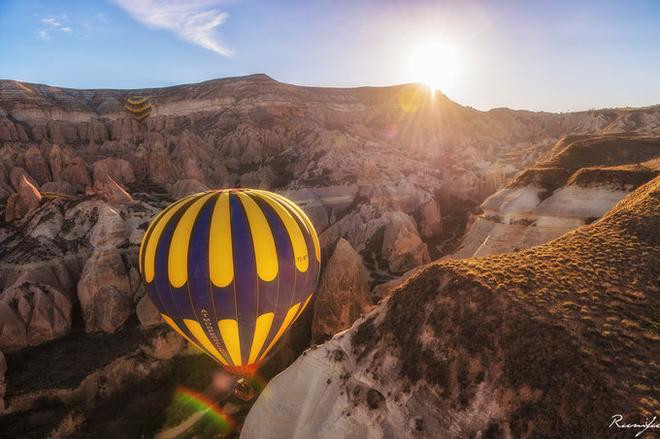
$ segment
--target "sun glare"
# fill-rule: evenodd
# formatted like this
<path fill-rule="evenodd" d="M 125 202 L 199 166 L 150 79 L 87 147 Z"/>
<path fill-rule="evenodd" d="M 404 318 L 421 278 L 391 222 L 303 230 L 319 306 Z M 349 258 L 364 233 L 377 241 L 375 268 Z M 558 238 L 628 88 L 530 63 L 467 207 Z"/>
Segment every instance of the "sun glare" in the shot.
<path fill-rule="evenodd" d="M 414 81 L 421 82 L 433 90 L 445 90 L 453 85 L 459 77 L 461 63 L 457 52 L 453 47 L 440 41 L 435 41 L 431 40 L 420 43 L 415 46 L 411 54 L 410 63 L 411 75 Z"/>

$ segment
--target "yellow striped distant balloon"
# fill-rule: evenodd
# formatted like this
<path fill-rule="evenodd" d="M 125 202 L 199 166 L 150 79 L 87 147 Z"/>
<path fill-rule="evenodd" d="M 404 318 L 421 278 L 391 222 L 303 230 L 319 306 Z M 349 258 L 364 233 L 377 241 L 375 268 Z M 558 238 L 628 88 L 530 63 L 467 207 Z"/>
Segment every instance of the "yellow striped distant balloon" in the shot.
<path fill-rule="evenodd" d="M 232 373 L 251 376 L 285 332 L 301 314 L 309 303 L 318 279 L 320 264 L 320 246 L 312 222 L 297 205 L 280 195 L 265 191 L 246 189 L 227 189 L 210 191 L 189 196 L 170 205 L 151 222 L 142 240 L 139 256 L 139 267 L 149 295 L 167 323 L 183 337 L 216 360 Z"/>

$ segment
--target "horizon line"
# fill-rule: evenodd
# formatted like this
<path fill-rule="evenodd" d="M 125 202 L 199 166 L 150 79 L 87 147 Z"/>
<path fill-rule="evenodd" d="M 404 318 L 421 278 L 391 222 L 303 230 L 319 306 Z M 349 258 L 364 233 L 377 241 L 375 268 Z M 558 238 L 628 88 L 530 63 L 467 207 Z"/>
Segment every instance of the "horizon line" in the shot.
<path fill-rule="evenodd" d="M 315 89 L 342 90 L 395 88 L 409 86 L 428 87 L 420 82 L 411 82 L 373 85 L 312 85 L 281 81 L 264 72 L 257 72 L 241 75 L 235 75 L 223 77 L 216 77 L 194 82 L 186 82 L 155 86 L 118 88 L 108 87 L 75 87 L 55 85 L 43 82 L 36 82 L 7 78 L 0 78 L 0 82 L 11 82 L 62 89 L 82 91 L 131 91 L 163 89 L 196 85 L 217 81 L 246 79 L 253 77 L 265 77 L 277 83 L 297 87 Z M 553 110 L 544 110 L 520 108 L 514 108 L 506 106 L 499 106 L 486 109 L 481 109 L 474 106 L 460 103 L 454 100 L 441 90 L 429 90 L 434 93 L 439 93 L 457 105 L 483 112 L 505 110 L 523 112 L 560 114 L 569 113 L 585 113 L 593 111 L 616 110 L 640 110 L 651 109 L 660 106 L 660 103 L 638 106 L 626 105 L 607 107 L 592 107 L 585 109 Z"/>

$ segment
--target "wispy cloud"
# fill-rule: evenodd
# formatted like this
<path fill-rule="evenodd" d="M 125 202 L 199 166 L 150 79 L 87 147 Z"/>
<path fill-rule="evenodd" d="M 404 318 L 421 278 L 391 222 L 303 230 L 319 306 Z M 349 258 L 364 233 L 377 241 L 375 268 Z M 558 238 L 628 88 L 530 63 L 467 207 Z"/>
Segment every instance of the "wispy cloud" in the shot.
<path fill-rule="evenodd" d="M 113 0 L 116 4 L 128 12 L 133 18 L 150 27 L 169 30 L 185 41 L 198 45 L 226 57 L 233 56 L 233 51 L 223 45 L 217 37 L 216 30 L 228 18 L 228 14 L 215 8 L 222 2 L 216 0 Z"/>
<path fill-rule="evenodd" d="M 50 17 L 42 18 L 40 21 L 45 24 L 49 25 L 53 27 L 60 27 L 64 25 L 56 18 L 51 16 Z"/>
<path fill-rule="evenodd" d="M 50 37 L 48 31 L 42 29 L 42 30 L 37 31 L 37 37 L 40 39 L 45 41 L 50 39 Z"/>
<path fill-rule="evenodd" d="M 69 26 L 65 24 L 68 18 L 66 15 L 63 15 L 58 17 L 53 16 L 49 16 L 42 18 L 39 20 L 45 27 L 37 31 L 37 38 L 44 40 L 51 40 L 51 31 L 59 31 L 67 33 L 70 33 L 74 30 Z"/>

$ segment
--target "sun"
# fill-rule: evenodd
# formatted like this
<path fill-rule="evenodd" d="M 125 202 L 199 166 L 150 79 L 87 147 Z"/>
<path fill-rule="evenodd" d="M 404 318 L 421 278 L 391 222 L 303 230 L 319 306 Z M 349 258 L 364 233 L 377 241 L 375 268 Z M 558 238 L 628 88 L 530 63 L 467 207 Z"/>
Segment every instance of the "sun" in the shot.
<path fill-rule="evenodd" d="M 413 80 L 424 84 L 433 90 L 445 90 L 450 87 L 459 79 L 461 67 L 461 61 L 458 53 L 454 47 L 440 40 L 426 40 L 415 45 L 411 53 L 410 60 L 410 74 Z"/>

